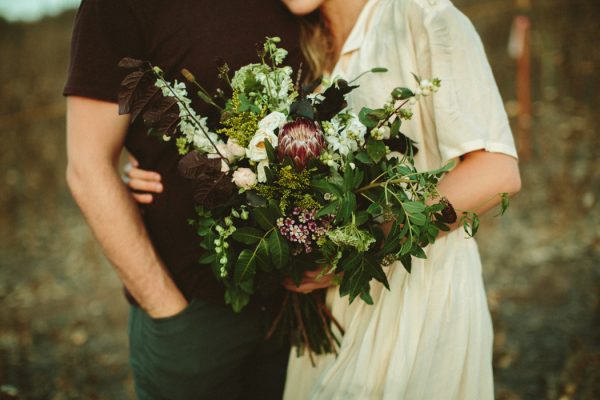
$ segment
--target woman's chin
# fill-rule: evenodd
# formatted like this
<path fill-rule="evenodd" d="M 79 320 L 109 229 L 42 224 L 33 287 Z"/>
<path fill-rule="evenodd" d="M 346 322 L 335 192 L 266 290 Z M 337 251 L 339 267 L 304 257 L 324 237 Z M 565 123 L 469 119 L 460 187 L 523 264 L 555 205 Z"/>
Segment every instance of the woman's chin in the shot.
<path fill-rule="evenodd" d="M 313 12 L 319 8 L 323 2 L 323 0 L 281 0 L 284 4 L 292 14 L 299 16 L 303 16 L 309 14 Z"/>

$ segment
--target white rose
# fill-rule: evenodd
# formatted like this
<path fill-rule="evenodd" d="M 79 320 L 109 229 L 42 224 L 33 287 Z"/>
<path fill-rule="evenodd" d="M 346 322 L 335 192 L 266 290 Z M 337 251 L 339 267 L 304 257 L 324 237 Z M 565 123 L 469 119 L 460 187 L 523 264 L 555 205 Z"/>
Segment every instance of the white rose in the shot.
<path fill-rule="evenodd" d="M 268 140 L 275 149 L 278 143 L 278 138 L 274 133 L 259 129 L 255 134 L 251 140 L 246 150 L 246 154 L 248 158 L 252 161 L 259 162 L 267 159 L 267 155 L 265 146 L 264 141 Z"/>
<path fill-rule="evenodd" d="M 239 145 L 236 139 L 230 138 L 227 142 L 226 146 L 229 152 L 232 156 L 235 159 L 239 159 L 243 158 L 246 154 L 246 152 L 245 148 Z"/>
<path fill-rule="evenodd" d="M 249 189 L 257 184 L 257 177 L 255 173 L 251 169 L 247 168 L 239 168 L 233 173 L 232 180 L 239 188 L 245 189 Z"/>
<path fill-rule="evenodd" d="M 262 119 L 258 124 L 258 129 L 273 133 L 277 129 L 282 127 L 287 121 L 287 117 L 283 113 L 275 111 L 269 114 Z"/>

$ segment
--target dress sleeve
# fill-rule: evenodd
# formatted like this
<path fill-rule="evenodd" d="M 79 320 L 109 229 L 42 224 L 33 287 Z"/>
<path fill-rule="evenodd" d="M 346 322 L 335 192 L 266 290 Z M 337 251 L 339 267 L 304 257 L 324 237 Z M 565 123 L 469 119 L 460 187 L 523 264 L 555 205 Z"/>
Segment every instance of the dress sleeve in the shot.
<path fill-rule="evenodd" d="M 131 4 L 126 0 L 83 0 L 78 11 L 75 21 L 71 46 L 70 60 L 67 81 L 63 92 L 65 96 L 73 95 L 93 98 L 116 103 L 120 84 L 127 71 L 117 66 L 118 62 L 124 57 L 130 57 L 144 59 L 145 48 L 142 29 Z"/>
<path fill-rule="evenodd" d="M 442 161 L 446 162 L 469 152 L 482 149 L 492 152 L 499 152 L 518 158 L 507 115 L 481 40 L 470 20 L 463 14 L 448 0 L 422 0 L 424 29 L 429 44 L 432 78 L 441 78 L 441 88 L 432 98 L 438 145 Z"/>

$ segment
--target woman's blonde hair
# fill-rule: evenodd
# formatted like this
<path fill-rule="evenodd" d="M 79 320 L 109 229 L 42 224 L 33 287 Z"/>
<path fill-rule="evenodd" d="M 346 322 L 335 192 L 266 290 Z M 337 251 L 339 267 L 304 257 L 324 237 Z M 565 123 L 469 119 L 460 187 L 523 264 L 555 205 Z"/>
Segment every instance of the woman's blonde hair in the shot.
<path fill-rule="evenodd" d="M 301 18 L 300 29 L 300 46 L 305 59 L 308 65 L 309 69 L 305 74 L 305 81 L 312 81 L 326 73 L 330 73 L 335 65 L 335 50 L 334 41 L 327 21 L 319 10 L 318 10 Z"/>

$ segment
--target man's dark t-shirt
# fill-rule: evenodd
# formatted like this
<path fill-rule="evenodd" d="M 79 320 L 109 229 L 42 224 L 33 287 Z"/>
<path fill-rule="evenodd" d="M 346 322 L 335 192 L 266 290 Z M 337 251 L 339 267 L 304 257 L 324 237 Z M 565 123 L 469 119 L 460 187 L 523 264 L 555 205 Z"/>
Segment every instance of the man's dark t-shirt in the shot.
<path fill-rule="evenodd" d="M 187 67 L 210 93 L 221 85 L 217 78 L 217 66 L 225 60 L 233 71 L 246 64 L 257 61 L 256 45 L 263 42 L 266 36 L 278 36 L 282 38 L 281 46 L 289 50 L 288 64 L 297 69 L 300 63 L 300 58 L 297 21 L 278 0 L 83 0 L 76 19 L 73 37 L 70 68 L 64 94 L 88 97 L 116 103 L 119 86 L 127 71 L 116 67 L 119 60 L 126 56 L 149 61 L 163 69 L 168 79 L 181 79 L 180 70 Z M 223 289 L 213 276 L 210 268 L 197 264 L 200 255 L 199 238 L 187 221 L 194 216 L 194 205 L 190 186 L 177 172 L 178 155 L 173 143 L 164 143 L 148 135 L 144 125 L 135 123 L 128 132 L 125 143 L 126 147 L 139 161 L 142 168 L 156 171 L 162 175 L 164 192 L 154 197 L 153 203 L 144 207 L 143 217 L 153 244 L 170 271 L 177 285 L 188 299 L 195 297 L 218 303 L 223 303 Z M 214 121 L 217 116 L 199 99 L 194 104 L 201 115 L 207 115 Z"/>

